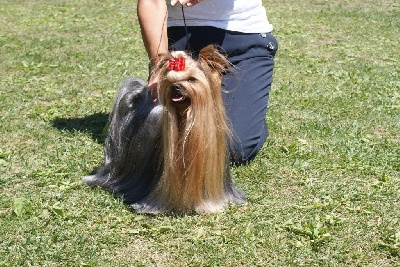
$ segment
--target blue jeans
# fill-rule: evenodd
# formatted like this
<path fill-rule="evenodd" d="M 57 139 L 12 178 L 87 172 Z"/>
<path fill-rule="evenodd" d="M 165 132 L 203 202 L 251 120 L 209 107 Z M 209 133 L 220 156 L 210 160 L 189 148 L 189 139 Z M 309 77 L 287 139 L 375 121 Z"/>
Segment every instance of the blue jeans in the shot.
<path fill-rule="evenodd" d="M 234 65 L 234 74 L 225 74 L 222 81 L 224 102 L 228 118 L 232 127 L 233 137 L 233 142 L 230 146 L 230 159 L 233 164 L 237 165 L 246 163 L 254 158 L 262 147 L 266 140 L 268 135 L 268 129 L 266 119 L 266 115 L 273 76 L 274 58 L 278 48 L 278 44 L 275 38 L 269 33 L 250 34 L 228 31 L 212 27 L 205 26 L 203 27 L 187 27 L 188 35 L 187 37 L 184 27 L 168 27 L 169 48 L 172 50 L 191 50 L 195 56 L 204 47 L 210 44 L 215 44 L 221 47 L 223 52 L 227 55 L 229 61 Z"/>

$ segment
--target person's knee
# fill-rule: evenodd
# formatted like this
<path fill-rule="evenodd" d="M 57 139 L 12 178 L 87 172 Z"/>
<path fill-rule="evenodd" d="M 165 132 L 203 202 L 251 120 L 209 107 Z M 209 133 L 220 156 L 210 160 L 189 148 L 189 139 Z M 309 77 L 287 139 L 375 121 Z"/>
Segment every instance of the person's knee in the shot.
<path fill-rule="evenodd" d="M 259 149 L 257 150 L 253 149 L 250 153 L 246 153 L 243 151 L 237 152 L 239 151 L 232 151 L 235 153 L 231 153 L 230 156 L 230 161 L 232 165 L 238 166 L 246 164 L 250 162 L 255 158 L 259 151 Z"/>
<path fill-rule="evenodd" d="M 231 144 L 229 148 L 230 150 L 230 160 L 231 164 L 237 166 L 249 163 L 250 162 L 255 158 L 261 149 L 264 144 L 266 140 L 268 135 L 268 131 L 264 131 L 257 139 L 249 140 L 245 142 L 241 141 L 235 141 Z"/>

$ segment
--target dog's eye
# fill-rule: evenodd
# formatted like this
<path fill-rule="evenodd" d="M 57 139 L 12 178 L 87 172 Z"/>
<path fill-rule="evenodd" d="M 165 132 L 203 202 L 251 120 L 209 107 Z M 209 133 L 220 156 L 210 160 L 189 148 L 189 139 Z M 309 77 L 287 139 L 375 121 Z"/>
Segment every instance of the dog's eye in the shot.
<path fill-rule="evenodd" d="M 196 82 L 197 80 L 195 77 L 191 77 L 187 80 L 190 82 Z"/>

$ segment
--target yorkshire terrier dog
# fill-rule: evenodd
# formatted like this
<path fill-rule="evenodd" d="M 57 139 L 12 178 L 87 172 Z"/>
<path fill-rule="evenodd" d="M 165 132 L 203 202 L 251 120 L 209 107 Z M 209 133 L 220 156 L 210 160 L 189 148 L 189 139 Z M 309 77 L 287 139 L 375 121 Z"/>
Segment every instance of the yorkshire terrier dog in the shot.
<path fill-rule="evenodd" d="M 230 65 L 226 58 L 218 52 L 214 46 L 210 45 L 201 50 L 196 61 L 183 51 L 175 51 L 163 56 L 152 72 L 160 78 L 158 93 L 160 104 L 154 102 L 146 84 L 138 79 L 129 79 L 121 87 L 116 97 L 113 109 L 109 118 L 109 129 L 105 144 L 105 157 L 103 167 L 94 175 L 83 177 L 84 183 L 91 187 L 99 186 L 112 192 L 119 196 L 138 213 L 186 213 L 194 211 L 198 213 L 213 213 L 222 211 L 230 204 L 244 204 L 243 193 L 233 185 L 229 169 L 229 158 L 227 146 L 231 139 L 221 92 L 221 79 L 224 72 L 229 71 Z"/>

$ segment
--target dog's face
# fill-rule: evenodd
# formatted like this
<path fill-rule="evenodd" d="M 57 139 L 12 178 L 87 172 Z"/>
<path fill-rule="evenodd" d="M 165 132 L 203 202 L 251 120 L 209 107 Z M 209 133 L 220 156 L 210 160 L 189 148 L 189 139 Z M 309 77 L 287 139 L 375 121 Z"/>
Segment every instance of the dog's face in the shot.
<path fill-rule="evenodd" d="M 161 79 L 159 89 L 159 94 L 162 104 L 167 107 L 173 107 L 179 113 L 185 112 L 190 105 L 203 102 L 210 98 L 214 94 L 220 94 L 221 78 L 223 72 L 227 70 L 229 64 L 224 57 L 217 52 L 213 46 L 208 46 L 200 51 L 198 60 L 194 60 L 186 53 L 182 51 L 175 51 L 161 60 L 160 75 Z"/>
<path fill-rule="evenodd" d="M 160 93 L 159 91 L 161 102 L 166 106 L 173 106 L 180 113 L 186 110 L 190 105 L 196 94 L 196 91 L 203 89 L 209 88 L 209 82 L 204 73 L 200 68 L 199 64 L 182 51 L 172 52 L 168 62 L 169 67 L 165 69 L 166 73 L 160 85 Z M 170 66 L 176 64 L 180 60 L 185 65 L 180 69 L 173 69 L 175 68 Z"/>

